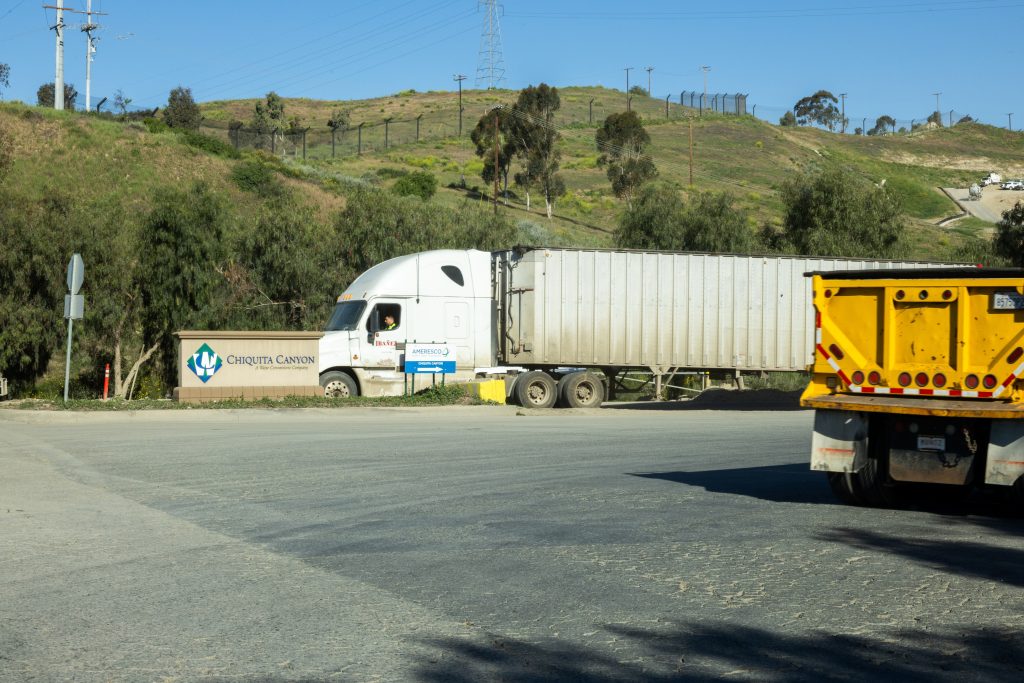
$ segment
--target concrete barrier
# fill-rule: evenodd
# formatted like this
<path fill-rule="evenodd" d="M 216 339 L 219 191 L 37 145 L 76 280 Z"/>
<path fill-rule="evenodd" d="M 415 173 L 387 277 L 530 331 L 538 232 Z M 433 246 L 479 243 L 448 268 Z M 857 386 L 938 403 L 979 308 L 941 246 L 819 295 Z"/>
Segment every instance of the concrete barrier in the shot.
<path fill-rule="evenodd" d="M 323 336 L 321 332 L 183 331 L 176 333 L 178 348 L 178 384 L 173 393 L 175 400 L 199 403 L 229 399 L 281 398 L 288 396 L 320 396 L 318 340 Z"/>

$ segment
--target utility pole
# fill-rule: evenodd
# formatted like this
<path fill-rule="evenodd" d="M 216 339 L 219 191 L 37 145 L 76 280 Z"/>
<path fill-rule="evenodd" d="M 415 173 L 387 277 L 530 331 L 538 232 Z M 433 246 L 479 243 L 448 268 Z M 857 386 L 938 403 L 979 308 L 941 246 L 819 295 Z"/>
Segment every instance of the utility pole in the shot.
<path fill-rule="evenodd" d="M 51 8 L 56 9 L 56 25 L 52 28 L 56 34 L 56 70 L 54 92 L 54 106 L 55 110 L 61 111 L 65 109 L 64 94 L 64 5 L 63 0 L 57 0 L 57 5 Z"/>
<path fill-rule="evenodd" d="M 1012 117 L 1013 113 L 1008 113 L 1008 128 L 1012 133 Z"/>
<path fill-rule="evenodd" d="M 461 138 L 463 130 L 463 118 L 462 95 L 462 83 L 467 77 L 461 74 L 457 74 L 452 79 L 458 82 L 459 92 L 459 119 L 458 134 Z"/>
<path fill-rule="evenodd" d="M 630 88 L 629 81 L 629 73 L 634 67 L 626 67 L 624 69 L 626 76 L 626 86 L 627 108 L 627 112 L 629 109 L 629 86 Z"/>
<path fill-rule="evenodd" d="M 841 102 L 842 130 L 842 134 L 846 133 L 847 120 L 845 114 L 845 102 L 847 97 L 847 93 L 840 93 Z"/>
<path fill-rule="evenodd" d="M 652 85 L 651 74 L 655 67 L 649 66 L 645 69 L 648 74 L 648 96 L 653 97 Z"/>
<path fill-rule="evenodd" d="M 86 64 L 86 80 L 85 103 L 85 109 L 87 113 L 91 111 L 91 67 L 94 55 L 96 51 L 95 43 L 97 39 L 92 32 L 100 27 L 92 22 L 92 17 L 93 13 L 91 9 L 92 4 L 92 0 L 88 0 L 86 14 L 86 24 L 80 28 L 87 35 Z"/>
<path fill-rule="evenodd" d="M 699 68 L 704 73 L 704 92 L 701 109 L 701 115 L 707 102 L 708 86 L 708 78 L 707 73 L 711 70 L 711 66 L 704 65 Z"/>
<path fill-rule="evenodd" d="M 689 119 L 689 185 L 693 187 L 693 132 L 692 115 Z"/>
<path fill-rule="evenodd" d="M 498 187 L 499 165 L 499 132 L 498 111 L 495 107 L 493 120 L 494 122 L 494 212 L 496 216 L 498 212 Z"/>
<path fill-rule="evenodd" d="M 941 92 L 932 93 L 936 98 L 936 107 L 935 112 L 941 112 L 940 102 L 940 98 Z M 941 127 L 941 117 L 939 123 Z"/>

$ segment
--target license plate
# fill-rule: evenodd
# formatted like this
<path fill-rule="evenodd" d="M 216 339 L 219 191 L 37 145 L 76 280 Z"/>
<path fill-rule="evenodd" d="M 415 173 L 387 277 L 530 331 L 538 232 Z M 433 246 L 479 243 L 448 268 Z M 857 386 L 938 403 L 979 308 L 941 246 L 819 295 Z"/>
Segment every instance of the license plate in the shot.
<path fill-rule="evenodd" d="M 992 306 L 994 310 L 1024 310 L 1024 296 L 1015 292 L 997 292 L 993 294 Z"/>
<path fill-rule="evenodd" d="M 917 447 L 920 452 L 924 450 L 945 452 L 946 442 L 945 437 L 927 436 L 917 436 Z"/>

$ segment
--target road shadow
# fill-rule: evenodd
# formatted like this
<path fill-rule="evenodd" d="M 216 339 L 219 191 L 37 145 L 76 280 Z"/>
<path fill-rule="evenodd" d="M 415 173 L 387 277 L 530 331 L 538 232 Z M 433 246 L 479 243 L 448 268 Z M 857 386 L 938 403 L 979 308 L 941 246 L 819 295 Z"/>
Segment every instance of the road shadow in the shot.
<path fill-rule="evenodd" d="M 1015 630 L 960 627 L 950 631 L 894 630 L 870 636 L 815 633 L 794 635 L 737 624 L 678 621 L 650 629 L 608 624 L 601 628 L 595 639 L 606 644 L 599 648 L 552 637 L 532 643 L 487 633 L 476 639 L 428 639 L 420 641 L 436 650 L 436 655 L 416 662 L 415 679 L 428 682 L 465 683 L 481 681 L 576 681 L 586 683 L 742 680 L 746 681 L 897 680 L 903 682 L 966 681 L 1015 681 L 1024 678 L 1024 649 Z"/>
<path fill-rule="evenodd" d="M 838 504 L 828 485 L 825 475 L 810 470 L 806 463 L 782 465 L 699 471 L 681 471 L 638 473 L 627 473 L 631 476 L 669 481 L 702 488 L 709 492 L 746 496 L 773 502 L 828 504 Z"/>
<path fill-rule="evenodd" d="M 756 390 L 744 391 L 717 389 L 709 389 L 691 399 L 675 401 L 654 401 L 615 403 L 609 402 L 602 405 L 603 409 L 668 411 L 703 410 L 732 411 L 796 411 L 809 410 L 799 405 L 800 391 L 786 392 L 775 390 Z"/>
<path fill-rule="evenodd" d="M 895 537 L 861 529 L 841 528 L 816 536 L 821 540 L 833 543 L 839 543 L 858 549 L 898 555 L 940 571 L 1007 584 L 1024 587 L 1024 549 L 1010 548 L 968 541 Z"/>

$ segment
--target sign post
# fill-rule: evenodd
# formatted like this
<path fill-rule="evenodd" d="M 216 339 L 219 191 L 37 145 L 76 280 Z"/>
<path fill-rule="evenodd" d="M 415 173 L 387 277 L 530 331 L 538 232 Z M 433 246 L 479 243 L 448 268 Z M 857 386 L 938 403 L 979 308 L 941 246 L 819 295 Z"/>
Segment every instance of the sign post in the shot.
<path fill-rule="evenodd" d="M 403 374 L 413 375 L 413 392 L 415 392 L 415 376 L 419 374 L 431 374 L 434 378 L 440 372 L 443 385 L 445 374 L 454 374 L 456 370 L 456 347 L 444 343 L 406 343 L 405 348 Z"/>
<path fill-rule="evenodd" d="M 74 319 L 82 319 L 84 314 L 84 297 L 78 293 L 84 280 L 84 263 L 80 254 L 74 253 L 69 263 L 67 274 L 67 282 L 69 293 L 65 298 L 64 316 L 68 321 L 68 331 L 64 391 L 64 402 L 68 402 L 73 324 Z"/>

